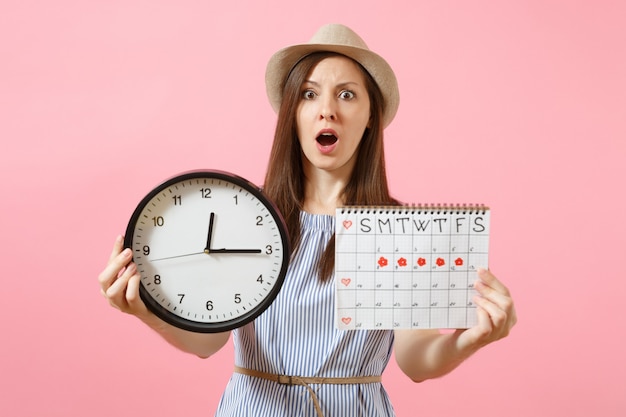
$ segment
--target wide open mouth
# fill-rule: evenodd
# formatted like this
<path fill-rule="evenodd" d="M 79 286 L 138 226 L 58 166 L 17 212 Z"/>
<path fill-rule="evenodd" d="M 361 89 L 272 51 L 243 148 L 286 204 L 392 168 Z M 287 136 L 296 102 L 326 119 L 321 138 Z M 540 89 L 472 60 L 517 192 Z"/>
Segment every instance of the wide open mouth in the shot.
<path fill-rule="evenodd" d="M 320 134 L 316 139 L 316 140 L 320 145 L 325 146 L 329 146 L 335 144 L 338 140 L 336 136 L 332 134 Z"/>

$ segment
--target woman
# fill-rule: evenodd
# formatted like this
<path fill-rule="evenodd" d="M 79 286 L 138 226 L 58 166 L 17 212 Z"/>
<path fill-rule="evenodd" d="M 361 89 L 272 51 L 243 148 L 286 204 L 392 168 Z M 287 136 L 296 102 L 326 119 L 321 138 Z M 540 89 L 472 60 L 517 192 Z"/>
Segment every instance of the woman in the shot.
<path fill-rule="evenodd" d="M 384 165 L 383 130 L 395 116 L 398 104 L 397 82 L 389 65 L 378 55 L 370 51 L 358 35 L 343 25 L 328 25 L 321 28 L 307 44 L 291 46 L 276 53 L 267 65 L 266 82 L 270 102 L 278 113 L 278 122 L 265 182 L 265 191 L 280 209 L 287 222 L 294 250 L 283 288 L 272 305 L 253 322 L 232 332 L 235 346 L 235 370 L 219 405 L 217 416 L 394 416 L 394 411 L 379 379 L 394 349 L 399 368 L 415 382 L 445 375 L 483 346 L 507 335 L 517 319 L 509 291 L 488 271 L 481 269 L 475 287 L 480 296 L 476 297 L 478 324 L 470 329 L 443 334 L 435 330 L 380 330 L 338 331 L 334 325 L 334 236 L 334 213 L 337 205 L 397 204 L 388 191 Z M 176 347 L 202 357 L 209 357 L 226 343 L 230 334 L 194 334 L 175 328 L 163 322 L 148 311 L 138 296 L 139 277 L 128 249 L 122 250 L 123 240 L 118 237 L 108 265 L 99 277 L 103 293 L 114 307 L 138 317 Z"/>

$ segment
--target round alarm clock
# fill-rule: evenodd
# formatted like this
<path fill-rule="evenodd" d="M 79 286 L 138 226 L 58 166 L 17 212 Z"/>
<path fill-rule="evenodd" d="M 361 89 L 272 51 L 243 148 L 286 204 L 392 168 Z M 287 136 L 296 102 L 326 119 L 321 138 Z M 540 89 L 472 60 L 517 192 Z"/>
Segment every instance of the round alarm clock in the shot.
<path fill-rule="evenodd" d="M 281 288 L 289 262 L 290 252 L 287 228 L 279 211 L 257 186 L 238 176 L 223 171 L 197 170 L 180 174 L 163 182 L 147 194 L 136 208 L 129 222 L 125 236 L 125 247 L 132 248 L 133 258 L 141 277 L 140 295 L 147 307 L 161 319 L 179 328 L 202 333 L 222 332 L 245 325 L 263 312 L 273 301 Z"/>

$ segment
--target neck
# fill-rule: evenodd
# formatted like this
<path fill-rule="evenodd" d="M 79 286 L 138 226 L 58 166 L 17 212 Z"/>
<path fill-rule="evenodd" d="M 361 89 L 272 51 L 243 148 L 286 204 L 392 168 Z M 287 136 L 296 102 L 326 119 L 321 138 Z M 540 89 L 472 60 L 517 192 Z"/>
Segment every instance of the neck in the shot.
<path fill-rule="evenodd" d="M 304 192 L 304 202 L 303 206 L 304 210 L 312 214 L 323 214 L 334 215 L 336 208 L 344 203 L 342 194 L 349 180 L 349 173 L 329 171 L 318 169 L 309 164 L 305 163 L 304 172 L 305 177 Z"/>

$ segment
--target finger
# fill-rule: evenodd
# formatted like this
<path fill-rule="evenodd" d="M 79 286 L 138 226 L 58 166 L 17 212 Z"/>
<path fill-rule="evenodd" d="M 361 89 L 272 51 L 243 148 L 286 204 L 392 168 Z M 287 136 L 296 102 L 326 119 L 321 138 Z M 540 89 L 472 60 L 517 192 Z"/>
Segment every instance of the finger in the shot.
<path fill-rule="evenodd" d="M 123 250 L 123 237 L 122 235 L 118 235 L 115 240 L 113 248 L 109 258 L 109 263 L 113 261 L 116 256 Z"/>
<path fill-rule="evenodd" d="M 130 279 L 136 272 L 136 267 L 134 263 L 130 263 L 125 269 L 123 273 L 105 290 L 105 293 L 110 302 L 121 309 L 124 309 L 128 303 L 126 297 L 128 283 Z"/>
<path fill-rule="evenodd" d="M 473 301 L 478 306 L 479 314 L 482 309 L 488 316 L 488 319 L 491 323 L 494 329 L 509 331 L 506 330 L 508 319 L 509 313 L 498 305 L 485 298 L 480 296 L 476 296 Z"/>
<path fill-rule="evenodd" d="M 469 329 L 462 331 L 461 335 L 465 344 L 468 346 L 476 348 L 485 345 L 488 341 L 493 332 L 493 324 L 489 315 L 484 309 L 479 306 L 477 301 L 476 311 L 477 319 L 476 325 Z"/>
<path fill-rule="evenodd" d="M 131 250 L 127 248 L 123 250 L 111 259 L 105 268 L 98 277 L 101 287 L 106 291 L 119 277 L 124 268 L 132 258 L 132 254 Z"/>
<path fill-rule="evenodd" d="M 126 300 L 128 304 L 129 309 L 137 313 L 143 312 L 147 309 L 145 305 L 141 299 L 139 294 L 140 280 L 141 279 L 140 275 L 136 271 L 129 279 L 126 289 Z"/>
<path fill-rule="evenodd" d="M 119 273 L 119 268 L 116 269 L 115 259 L 119 256 L 123 249 L 123 237 L 120 235 L 118 235 L 115 241 L 105 269 L 101 272 L 98 278 L 101 288 L 103 292 L 109 287 L 111 283 L 116 277 Z"/>
<path fill-rule="evenodd" d="M 485 298 L 498 305 L 504 310 L 508 309 L 508 306 L 513 302 L 509 294 L 497 290 L 480 280 L 479 280 L 474 283 L 474 288 L 478 293 L 481 297 Z"/>
<path fill-rule="evenodd" d="M 501 292 L 487 285 L 482 281 L 478 280 L 475 284 L 475 288 L 481 300 L 490 302 L 484 306 L 493 318 L 497 325 L 502 324 L 498 321 L 502 318 L 502 314 L 495 310 L 496 308 L 504 314 L 504 321 L 510 321 L 511 326 L 515 324 L 516 318 L 514 303 L 508 292 L 509 291 Z M 485 307 L 489 305 L 489 308 Z"/>
<path fill-rule="evenodd" d="M 482 268 L 479 268 L 477 271 L 478 277 L 483 283 L 497 291 L 508 296 L 510 295 L 508 288 L 500 282 L 490 270 Z"/>
<path fill-rule="evenodd" d="M 488 312 L 478 304 L 475 299 L 475 303 L 477 304 L 476 313 L 477 311 L 477 326 L 482 330 L 481 335 L 486 336 L 490 334 L 493 330 L 493 323 Z"/>

